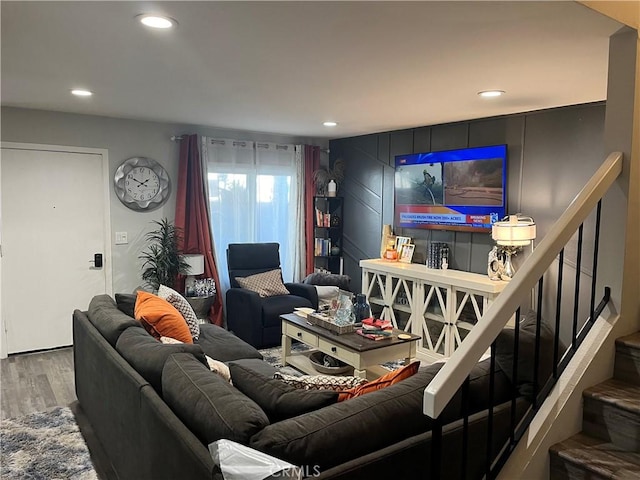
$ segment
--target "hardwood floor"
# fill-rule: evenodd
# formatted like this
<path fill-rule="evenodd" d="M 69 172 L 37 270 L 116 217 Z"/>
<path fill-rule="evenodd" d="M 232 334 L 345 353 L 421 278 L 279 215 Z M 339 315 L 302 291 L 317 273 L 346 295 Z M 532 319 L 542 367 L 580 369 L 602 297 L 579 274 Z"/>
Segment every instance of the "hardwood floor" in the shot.
<path fill-rule="evenodd" d="M 74 380 L 73 352 L 71 347 L 42 352 L 12 355 L 5 359 L 0 360 L 0 396 L 1 412 L 0 419 L 11 418 L 51 409 L 58 406 L 68 406 L 76 400 Z"/>

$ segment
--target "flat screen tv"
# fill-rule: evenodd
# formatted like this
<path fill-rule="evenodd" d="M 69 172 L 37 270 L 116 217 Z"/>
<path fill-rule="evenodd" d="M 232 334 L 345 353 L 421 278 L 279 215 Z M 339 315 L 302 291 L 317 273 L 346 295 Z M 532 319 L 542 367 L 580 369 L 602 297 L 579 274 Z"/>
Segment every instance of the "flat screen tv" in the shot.
<path fill-rule="evenodd" d="M 507 145 L 497 145 L 435 152 L 401 155 L 395 157 L 395 200 L 394 213 L 395 227 L 489 232 L 492 224 L 506 216 Z"/>

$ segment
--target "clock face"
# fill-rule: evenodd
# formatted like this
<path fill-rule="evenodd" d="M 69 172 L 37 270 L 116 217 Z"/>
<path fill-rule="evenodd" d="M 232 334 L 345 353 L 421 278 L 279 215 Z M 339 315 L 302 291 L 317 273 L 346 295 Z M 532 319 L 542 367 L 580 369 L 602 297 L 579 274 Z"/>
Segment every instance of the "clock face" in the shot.
<path fill-rule="evenodd" d="M 157 195 L 160 189 L 160 181 L 158 176 L 150 167 L 135 167 L 126 175 L 125 182 L 125 187 L 128 193 L 134 200 L 138 201 L 151 200 Z"/>
<path fill-rule="evenodd" d="M 166 202 L 170 193 L 170 182 L 167 172 L 157 161 L 144 157 L 135 157 L 126 160 L 117 168 L 114 178 L 115 193 L 123 204 L 136 211 L 150 211 L 156 209 Z"/>

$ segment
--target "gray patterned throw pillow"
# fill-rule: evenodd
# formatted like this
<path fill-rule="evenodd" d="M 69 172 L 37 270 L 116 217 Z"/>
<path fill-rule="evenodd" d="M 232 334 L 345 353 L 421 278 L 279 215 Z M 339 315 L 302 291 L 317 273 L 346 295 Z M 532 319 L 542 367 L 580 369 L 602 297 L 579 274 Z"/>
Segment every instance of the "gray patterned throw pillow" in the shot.
<path fill-rule="evenodd" d="M 268 297 L 280 295 L 289 295 L 290 293 L 284 285 L 282 279 L 281 269 L 276 269 L 269 271 L 245 277 L 236 277 L 236 280 L 241 287 L 258 293 L 260 297 Z"/>
<path fill-rule="evenodd" d="M 293 376 L 276 372 L 273 378 L 281 380 L 285 383 L 294 387 L 307 390 L 325 390 L 344 391 L 361 385 L 367 383 L 367 379 L 353 376 L 314 375 Z"/>
<path fill-rule="evenodd" d="M 158 296 L 171 304 L 181 314 L 189 328 L 189 330 L 194 340 L 198 339 L 200 332 L 199 322 L 193 309 L 184 297 L 174 290 L 161 284 L 158 291 Z"/>

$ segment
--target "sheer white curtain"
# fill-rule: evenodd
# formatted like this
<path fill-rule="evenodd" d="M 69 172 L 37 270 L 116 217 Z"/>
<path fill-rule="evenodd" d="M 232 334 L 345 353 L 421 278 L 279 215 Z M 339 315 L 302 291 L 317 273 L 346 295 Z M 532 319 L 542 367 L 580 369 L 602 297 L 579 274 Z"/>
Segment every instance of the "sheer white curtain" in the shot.
<path fill-rule="evenodd" d="M 298 183 L 297 196 L 295 199 L 296 211 L 296 219 L 295 240 L 296 243 L 293 275 L 294 281 L 301 281 L 306 274 L 306 242 L 305 219 L 305 194 L 304 190 L 305 182 L 304 146 L 300 145 L 295 145 L 295 158 L 297 185 Z"/>
<path fill-rule="evenodd" d="M 299 251 L 299 242 L 297 238 L 302 227 L 299 223 L 298 198 L 302 193 L 300 182 L 303 177 L 298 176 L 294 145 L 286 145 L 264 142 L 241 141 L 230 139 L 218 139 L 203 137 L 202 155 L 207 165 L 211 221 L 217 256 L 217 261 L 223 289 L 228 289 L 229 285 L 226 250 L 229 243 L 257 242 L 276 242 L 280 244 L 280 255 L 284 281 L 299 280 L 294 275 L 299 268 L 295 266 L 299 257 L 304 254 Z"/>

